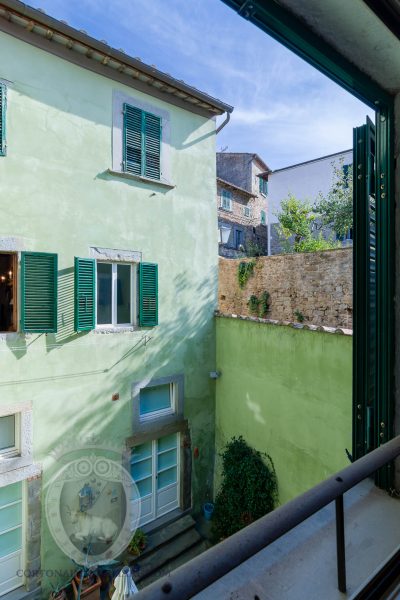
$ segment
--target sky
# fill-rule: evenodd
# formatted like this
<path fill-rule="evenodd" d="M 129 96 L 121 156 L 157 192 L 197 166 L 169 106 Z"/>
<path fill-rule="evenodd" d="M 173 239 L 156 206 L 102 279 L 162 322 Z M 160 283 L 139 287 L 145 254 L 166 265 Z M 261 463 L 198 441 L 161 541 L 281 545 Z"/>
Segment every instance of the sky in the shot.
<path fill-rule="evenodd" d="M 89 35 L 108 42 L 112 47 L 121 48 L 127 53 L 233 106 L 234 110 L 229 124 L 217 135 L 217 150 L 258 153 L 271 169 L 275 169 L 351 148 L 353 127 L 363 124 L 368 113 L 373 118 L 372 110 L 247 21 L 240 17 L 220 0 L 27 0 L 32 7 L 44 9 L 47 14 L 66 21 L 75 28 L 85 30 Z"/>

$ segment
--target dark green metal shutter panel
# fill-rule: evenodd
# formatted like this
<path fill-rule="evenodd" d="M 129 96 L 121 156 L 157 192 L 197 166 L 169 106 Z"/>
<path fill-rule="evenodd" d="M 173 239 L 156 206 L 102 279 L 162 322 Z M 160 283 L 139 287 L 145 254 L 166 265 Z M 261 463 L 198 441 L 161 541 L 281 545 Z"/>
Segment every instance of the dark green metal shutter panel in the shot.
<path fill-rule="evenodd" d="M 142 112 L 141 110 L 126 104 L 124 104 L 124 170 L 130 173 L 141 175 L 142 173 L 142 162 L 143 158 L 142 145 L 142 136 L 143 132 L 142 119 Z"/>
<path fill-rule="evenodd" d="M 95 279 L 95 266 L 96 264 L 94 259 L 87 259 L 75 257 L 75 309 L 74 313 L 75 327 L 75 331 L 88 331 L 95 328 L 95 308 L 96 304 Z"/>
<path fill-rule="evenodd" d="M 354 281 L 358 283 L 354 287 L 354 308 L 353 381 L 353 455 L 356 460 L 376 447 L 376 343 L 377 339 L 376 318 L 376 209 L 375 186 L 375 127 L 369 119 L 367 124 L 354 130 L 353 162 L 354 184 Z"/>
<path fill-rule="evenodd" d="M 47 253 L 23 252 L 21 256 L 21 327 L 23 331 L 34 333 L 51 333 L 57 331 L 57 254 Z"/>
<path fill-rule="evenodd" d="M 150 327 L 158 324 L 158 264 L 143 263 L 139 263 L 139 325 L 145 327 Z"/>
<path fill-rule="evenodd" d="M 161 141 L 161 122 L 160 118 L 149 113 L 144 113 L 144 127 L 145 135 L 144 139 L 145 151 L 145 164 L 144 175 L 149 178 L 158 179 L 160 178 L 160 163 Z"/>
<path fill-rule="evenodd" d="M 5 137 L 6 129 L 6 123 L 5 119 L 6 115 L 6 89 L 4 85 L 0 84 L 0 156 L 4 156 L 6 151 L 6 141 Z"/>

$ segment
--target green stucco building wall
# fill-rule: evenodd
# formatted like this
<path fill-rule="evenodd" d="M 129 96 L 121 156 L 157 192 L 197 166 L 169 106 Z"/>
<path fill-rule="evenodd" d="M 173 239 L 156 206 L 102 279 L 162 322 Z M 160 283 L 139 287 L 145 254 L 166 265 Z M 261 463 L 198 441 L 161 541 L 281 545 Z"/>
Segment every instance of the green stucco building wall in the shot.
<path fill-rule="evenodd" d="M 280 503 L 285 503 L 348 464 L 345 449 L 351 450 L 352 336 L 311 331 L 238 319 L 218 317 L 216 321 L 217 343 L 217 369 L 222 373 L 216 385 L 216 436 L 218 453 L 230 437 L 242 435 L 250 446 L 271 456 L 277 472 Z M 219 461 L 217 456 L 216 490 L 219 482 Z"/>
<path fill-rule="evenodd" d="M 178 107 L 70 63 L 4 33 L 0 33 L 0 79 L 7 82 L 7 157 L 0 157 L 0 246 L 7 251 L 7 240 L 14 240 L 19 249 L 58 253 L 58 333 L 48 335 L 13 333 L 0 335 L 1 373 L 1 404 L 10 405 L 31 401 L 33 405 L 33 451 L 35 463 L 42 466 L 42 502 L 51 476 L 57 466 L 52 451 L 61 444 L 80 439 L 91 432 L 99 435 L 105 445 L 125 446 L 125 440 L 134 434 L 132 422 L 132 383 L 180 374 L 184 376 L 184 417 L 188 419 L 192 444 L 200 450 L 192 466 L 192 496 L 195 509 L 210 495 L 212 487 L 214 452 L 214 385 L 208 373 L 215 368 L 215 325 L 213 316 L 217 286 L 217 239 L 215 195 L 215 120 Z M 119 333 L 74 333 L 74 256 L 87 257 L 91 246 L 140 252 L 144 261 L 159 264 L 159 326 L 149 329 L 136 328 Z M 107 172 L 112 166 L 112 99 L 115 89 L 168 112 L 170 120 L 169 160 L 172 188 L 121 178 Z M 41 540 L 42 554 L 41 568 L 45 570 L 65 566 L 68 562 L 52 539 L 42 512 Z M 119 401 L 110 400 L 118 392 Z"/>

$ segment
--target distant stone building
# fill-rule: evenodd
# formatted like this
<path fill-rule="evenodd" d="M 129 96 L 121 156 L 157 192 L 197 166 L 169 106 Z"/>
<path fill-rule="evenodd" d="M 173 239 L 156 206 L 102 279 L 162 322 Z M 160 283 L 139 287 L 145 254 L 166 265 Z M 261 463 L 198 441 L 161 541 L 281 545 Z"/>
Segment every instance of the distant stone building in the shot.
<path fill-rule="evenodd" d="M 219 254 L 225 257 L 234 258 L 250 254 L 268 254 L 267 222 L 268 205 L 267 196 L 268 175 L 271 170 L 257 154 L 247 153 L 234 153 L 218 152 L 217 157 L 217 190 L 218 226 L 220 235 Z"/>
<path fill-rule="evenodd" d="M 341 166 L 345 170 L 351 166 L 353 161 L 352 150 L 347 150 L 272 171 L 268 175 L 268 194 L 267 223 L 269 243 L 268 248 L 268 255 L 282 253 L 282 241 L 279 236 L 277 228 L 278 222 L 277 214 L 280 209 L 281 201 L 288 197 L 289 193 L 293 194 L 297 199 L 314 203 L 320 192 L 325 195 L 329 192 L 333 181 L 334 167 Z M 350 230 L 342 241 L 344 246 L 352 244 L 352 231 Z M 322 232 L 325 238 L 335 236 L 335 232 L 325 228 Z"/>

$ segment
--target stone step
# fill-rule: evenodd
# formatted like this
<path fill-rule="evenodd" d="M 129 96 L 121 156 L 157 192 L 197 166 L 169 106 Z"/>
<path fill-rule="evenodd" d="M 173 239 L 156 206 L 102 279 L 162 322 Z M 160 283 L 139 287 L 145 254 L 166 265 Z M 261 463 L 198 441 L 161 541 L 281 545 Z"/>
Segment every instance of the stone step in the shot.
<path fill-rule="evenodd" d="M 189 549 L 173 559 L 153 573 L 142 579 L 138 585 L 138 589 L 142 589 L 162 577 L 169 574 L 172 571 L 199 555 L 210 547 L 210 543 L 203 539 L 201 542 L 196 544 Z"/>
<path fill-rule="evenodd" d="M 186 515 L 152 533 L 148 533 L 146 547 L 140 556 L 133 559 L 132 563 L 140 562 L 144 557 L 153 552 L 184 532 L 195 527 L 195 521 L 190 515 Z"/>
<path fill-rule="evenodd" d="M 153 573 L 191 548 L 202 541 L 202 537 L 193 527 L 181 533 L 167 542 L 158 547 L 153 551 L 144 556 L 143 555 L 134 563 L 141 568 L 135 573 L 134 571 L 133 575 L 135 582 L 139 582 Z"/>

